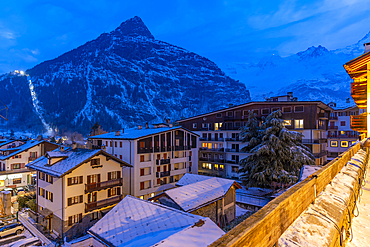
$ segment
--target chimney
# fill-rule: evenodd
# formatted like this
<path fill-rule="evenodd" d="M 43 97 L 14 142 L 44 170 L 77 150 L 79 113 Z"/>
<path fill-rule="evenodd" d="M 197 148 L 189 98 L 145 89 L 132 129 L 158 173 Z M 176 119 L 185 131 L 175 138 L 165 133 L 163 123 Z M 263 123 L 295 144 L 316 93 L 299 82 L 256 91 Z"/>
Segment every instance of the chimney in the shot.
<path fill-rule="evenodd" d="M 233 104 L 231 103 L 229 103 L 229 108 L 233 107 Z"/>
<path fill-rule="evenodd" d="M 120 135 L 120 131 L 115 131 L 115 136 L 119 136 Z"/>
<path fill-rule="evenodd" d="M 287 92 L 287 94 L 291 99 L 293 96 L 293 92 Z"/>
<path fill-rule="evenodd" d="M 149 127 L 149 125 L 147 121 L 146 123 L 146 129 L 150 128 Z"/>
<path fill-rule="evenodd" d="M 370 51 L 370 42 L 368 43 L 364 43 L 365 48 L 365 52 L 363 53 L 366 53 Z"/>
<path fill-rule="evenodd" d="M 65 150 L 64 146 L 60 146 L 60 151 L 63 151 L 61 152 L 65 151 Z"/>
<path fill-rule="evenodd" d="M 142 125 L 138 125 L 138 130 L 141 130 L 142 129 Z"/>

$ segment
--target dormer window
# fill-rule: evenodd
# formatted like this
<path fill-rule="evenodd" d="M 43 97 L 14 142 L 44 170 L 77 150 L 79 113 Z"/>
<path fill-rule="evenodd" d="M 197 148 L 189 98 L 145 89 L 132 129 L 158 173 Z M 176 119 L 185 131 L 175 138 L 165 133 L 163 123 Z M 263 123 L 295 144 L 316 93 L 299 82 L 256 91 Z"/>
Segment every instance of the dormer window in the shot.
<path fill-rule="evenodd" d="M 95 168 L 102 167 L 102 165 L 100 165 L 100 159 L 98 158 L 94 159 L 91 159 L 90 163 L 91 163 L 92 168 Z"/>

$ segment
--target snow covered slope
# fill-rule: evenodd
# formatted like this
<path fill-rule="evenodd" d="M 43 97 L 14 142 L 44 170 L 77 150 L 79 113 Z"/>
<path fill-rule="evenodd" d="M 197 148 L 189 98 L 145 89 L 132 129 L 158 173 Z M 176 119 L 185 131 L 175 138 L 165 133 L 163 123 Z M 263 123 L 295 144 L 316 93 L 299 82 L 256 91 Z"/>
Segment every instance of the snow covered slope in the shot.
<path fill-rule="evenodd" d="M 320 100 L 327 104 L 331 101 L 337 102 L 340 105 L 345 105 L 346 98 L 350 98 L 350 84 L 351 80 L 343 68 L 343 64 L 356 57 L 364 53 L 364 48 L 363 44 L 370 41 L 370 32 L 357 43 L 344 48 L 330 51 L 321 46 L 315 47 L 311 47 L 306 50 L 284 58 L 277 55 L 273 55 L 262 59 L 257 63 L 232 63 L 220 65 L 228 75 L 245 83 L 251 93 L 252 100 L 262 100 L 266 97 L 283 94 L 284 95 L 288 92 L 293 91 L 298 100 Z"/>
<path fill-rule="evenodd" d="M 25 72 L 33 86 L 32 99 L 29 91 L 21 94 L 27 102 L 37 97 L 37 108 L 38 117 L 49 126 L 53 128 L 78 130 L 86 134 L 95 122 L 99 122 L 105 130 L 118 129 L 143 123 L 162 121 L 165 117 L 173 119 L 190 116 L 225 107 L 230 103 L 239 104 L 250 101 L 249 93 L 244 84 L 228 77 L 212 61 L 184 49 L 155 39 L 139 17 L 135 17 L 124 22 L 116 29 L 109 33 L 104 33 L 97 38 L 83 45 L 52 60 L 44 62 Z M 13 86 L 11 82 L 13 78 L 9 75 L 0 81 L 0 85 L 9 88 Z M 21 77 L 17 76 L 22 83 L 27 83 L 26 76 Z M 18 108 L 12 108 L 11 112 L 16 112 Z M 7 99 L 4 103 L 8 104 L 12 101 Z M 32 115 L 32 111 L 28 110 L 28 114 Z M 0 98 L 3 96 L 0 90 Z"/>

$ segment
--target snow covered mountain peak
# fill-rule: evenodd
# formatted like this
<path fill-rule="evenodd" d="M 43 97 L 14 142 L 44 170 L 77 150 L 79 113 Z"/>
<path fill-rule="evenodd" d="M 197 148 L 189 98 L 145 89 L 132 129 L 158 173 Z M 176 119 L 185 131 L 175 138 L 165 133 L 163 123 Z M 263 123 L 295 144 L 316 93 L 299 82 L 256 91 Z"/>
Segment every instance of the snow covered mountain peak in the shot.
<path fill-rule="evenodd" d="M 154 37 L 149 30 L 140 17 L 136 16 L 130 19 L 129 19 L 121 24 L 118 28 L 111 32 L 112 35 L 119 36 L 131 36 L 133 37 L 142 36 L 146 37 L 150 39 L 154 39 Z"/>
<path fill-rule="evenodd" d="M 326 48 L 320 45 L 317 47 L 313 46 L 308 48 L 307 50 L 300 52 L 297 53 L 298 56 L 302 59 L 304 59 L 312 57 L 320 57 L 325 55 L 329 53 L 330 53 Z"/>

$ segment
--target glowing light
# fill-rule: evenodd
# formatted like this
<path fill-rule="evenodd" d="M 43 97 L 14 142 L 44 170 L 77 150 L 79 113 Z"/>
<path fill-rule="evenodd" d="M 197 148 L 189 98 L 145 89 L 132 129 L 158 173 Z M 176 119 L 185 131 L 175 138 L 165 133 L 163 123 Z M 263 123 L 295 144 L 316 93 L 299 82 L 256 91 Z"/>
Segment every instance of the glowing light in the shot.
<path fill-rule="evenodd" d="M 20 71 L 20 74 L 23 75 L 25 74 L 24 71 Z"/>

